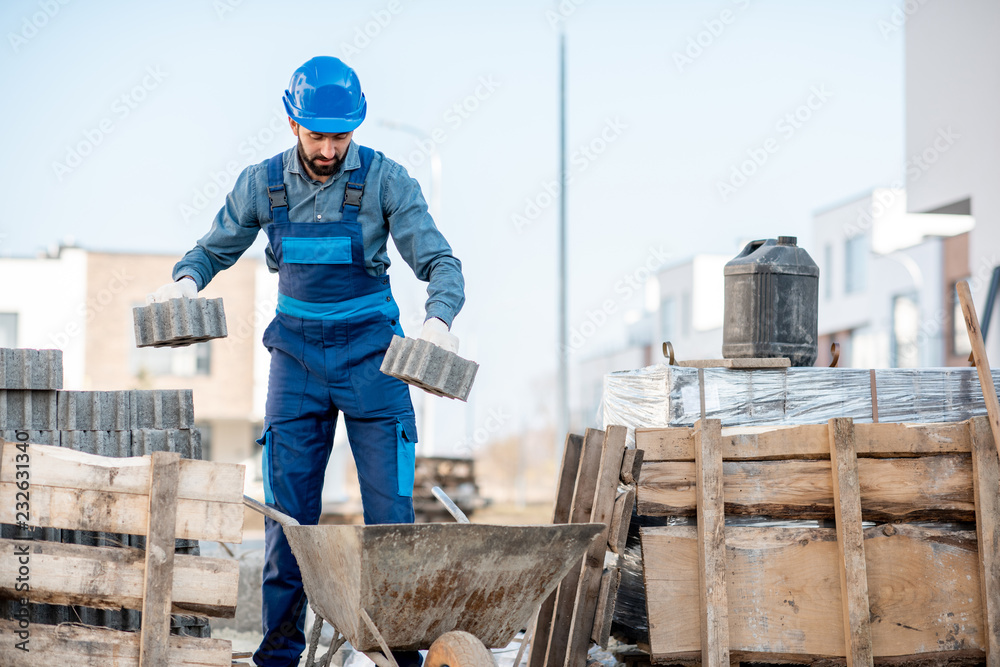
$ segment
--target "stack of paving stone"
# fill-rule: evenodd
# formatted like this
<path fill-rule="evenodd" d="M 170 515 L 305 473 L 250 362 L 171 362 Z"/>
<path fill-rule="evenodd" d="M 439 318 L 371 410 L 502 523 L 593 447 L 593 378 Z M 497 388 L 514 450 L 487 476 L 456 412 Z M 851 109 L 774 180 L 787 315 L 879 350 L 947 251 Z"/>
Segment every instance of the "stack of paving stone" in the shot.
<path fill-rule="evenodd" d="M 143 456 L 156 451 L 174 451 L 186 458 L 201 458 L 200 432 L 194 427 L 192 390 L 63 391 L 62 352 L 57 350 L 0 349 L 0 436 L 7 440 L 62 446 L 79 451 L 114 457 Z M 140 627 L 141 612 L 130 610 L 107 610 L 47 605 L 31 605 L 32 622 L 51 624 L 71 622 L 135 631 Z M 118 545 L 144 548 L 144 536 L 50 529 L 35 529 L 33 539 L 100 546 Z M 173 632 L 200 637 L 211 636 L 207 619 L 178 615 L 171 618 Z M 196 540 L 177 540 L 176 553 L 198 555 L 200 550 Z M 18 531 L 15 526 L 1 525 L 0 537 L 14 538 Z M 0 617 L 9 618 L 14 609 L 9 602 L 0 600 Z"/>
<path fill-rule="evenodd" d="M 50 389 L 2 388 L 0 392 L 0 436 L 9 441 L 26 440 L 33 443 L 64 446 L 75 450 L 109 456 L 140 456 L 156 451 L 176 451 L 187 457 L 201 458 L 200 433 L 194 426 L 192 390 L 69 391 Z"/>

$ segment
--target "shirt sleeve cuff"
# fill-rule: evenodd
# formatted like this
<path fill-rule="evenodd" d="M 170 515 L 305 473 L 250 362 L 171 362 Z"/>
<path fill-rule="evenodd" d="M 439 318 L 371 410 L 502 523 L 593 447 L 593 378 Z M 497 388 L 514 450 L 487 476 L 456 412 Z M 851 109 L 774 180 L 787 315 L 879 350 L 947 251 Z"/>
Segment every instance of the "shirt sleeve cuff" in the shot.
<path fill-rule="evenodd" d="M 425 322 L 430 319 L 435 317 L 440 319 L 446 323 L 450 329 L 455 316 L 451 308 L 439 302 L 436 302 L 427 304 Z"/>
<path fill-rule="evenodd" d="M 190 265 L 185 266 L 177 265 L 174 269 L 172 275 L 173 279 L 176 281 L 185 276 L 190 276 L 196 284 L 199 292 L 205 288 L 206 283 L 201 275 L 196 268 Z"/>

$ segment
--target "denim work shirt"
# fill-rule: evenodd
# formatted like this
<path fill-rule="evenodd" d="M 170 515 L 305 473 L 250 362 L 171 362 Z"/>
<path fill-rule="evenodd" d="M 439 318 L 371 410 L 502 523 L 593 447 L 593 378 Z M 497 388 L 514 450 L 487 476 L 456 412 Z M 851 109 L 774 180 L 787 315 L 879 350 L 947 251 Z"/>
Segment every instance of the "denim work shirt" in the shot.
<path fill-rule="evenodd" d="M 361 229 L 366 271 L 374 277 L 385 275 L 390 264 L 385 244 L 390 233 L 402 257 L 421 281 L 427 282 L 426 320 L 435 316 L 450 325 L 464 304 L 464 282 L 460 262 L 430 216 L 418 182 L 409 176 L 402 166 L 376 151 L 366 182 L 358 219 Z M 194 279 L 200 291 L 218 272 L 233 265 L 271 221 L 267 190 L 267 161 L 243 169 L 208 233 L 173 267 L 174 280 L 186 275 Z M 295 146 L 283 152 L 283 175 L 289 207 L 288 218 L 294 222 L 336 222 L 340 219 L 349 170 L 360 167 L 359 146 L 352 140 L 340 168 L 324 183 L 312 180 L 301 165 Z M 268 267 L 273 273 L 279 269 L 269 245 L 265 253 Z"/>

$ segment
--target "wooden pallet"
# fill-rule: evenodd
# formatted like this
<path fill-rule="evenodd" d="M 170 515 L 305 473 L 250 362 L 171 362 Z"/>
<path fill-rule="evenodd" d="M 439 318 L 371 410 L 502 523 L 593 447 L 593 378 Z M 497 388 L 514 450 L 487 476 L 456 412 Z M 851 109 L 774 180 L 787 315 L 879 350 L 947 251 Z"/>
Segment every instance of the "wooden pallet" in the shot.
<path fill-rule="evenodd" d="M 635 501 L 634 485 L 642 462 L 642 451 L 626 448 L 627 430 L 623 427 L 610 427 L 607 432 L 589 428 L 583 436 L 571 434 L 566 438 L 552 523 L 604 523 L 607 527 L 580 562 L 573 567 L 554 593 L 541 605 L 532 636 L 528 667 L 583 667 L 591 642 L 607 646 L 620 576 L 618 567 L 605 568 L 606 552 L 622 553 Z"/>
<path fill-rule="evenodd" d="M 237 561 L 174 554 L 175 538 L 242 542 L 244 466 L 183 459 L 177 453 L 159 452 L 147 457 L 111 458 L 50 446 L 0 441 L 0 524 L 145 535 L 146 549 L 98 547 L 21 539 L 0 540 L 0 594 L 20 600 L 25 613 L 32 602 L 114 609 L 127 608 L 143 611 L 140 633 L 71 624 L 55 626 L 31 624 L 24 620 L 0 621 L 0 663 L 6 667 L 70 664 L 80 667 L 159 667 L 230 666 L 233 658 L 230 641 L 170 635 L 170 613 L 184 613 L 226 618 L 235 616 L 239 569 Z M 20 577 L 30 580 L 26 591 L 17 585 Z"/>
<path fill-rule="evenodd" d="M 697 514 L 697 525 L 642 529 L 642 541 L 652 663 L 700 660 L 706 667 L 729 665 L 731 661 L 800 662 L 846 659 L 848 666 L 920 660 L 926 664 L 977 661 L 1000 665 L 1000 463 L 986 417 L 953 424 L 855 424 L 849 419 L 832 419 L 828 424 L 780 428 L 722 429 L 718 420 L 701 421 L 693 428 L 637 429 L 636 438 L 646 457 L 638 487 L 640 513 Z M 725 526 L 726 514 L 835 518 L 835 527 Z M 975 533 L 946 523 L 910 525 L 911 520 L 976 521 Z M 865 528 L 862 520 L 890 522 Z"/>

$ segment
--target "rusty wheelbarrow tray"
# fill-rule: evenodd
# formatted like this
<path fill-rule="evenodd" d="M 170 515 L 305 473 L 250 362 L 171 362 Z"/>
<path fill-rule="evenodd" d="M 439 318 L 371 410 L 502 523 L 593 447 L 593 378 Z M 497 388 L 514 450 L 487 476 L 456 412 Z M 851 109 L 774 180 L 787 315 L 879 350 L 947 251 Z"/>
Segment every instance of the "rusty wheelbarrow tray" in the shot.
<path fill-rule="evenodd" d="M 491 648 L 505 647 L 525 627 L 537 607 L 555 588 L 602 530 L 602 524 L 577 524 L 502 526 L 457 523 L 395 524 L 364 526 L 327 525 L 301 526 L 290 517 L 245 496 L 245 503 L 281 524 L 301 571 L 305 590 L 314 611 L 342 633 L 357 651 L 376 651 L 381 648 L 377 633 L 394 650 L 427 649 L 440 635 L 455 630 L 470 632 Z"/>

